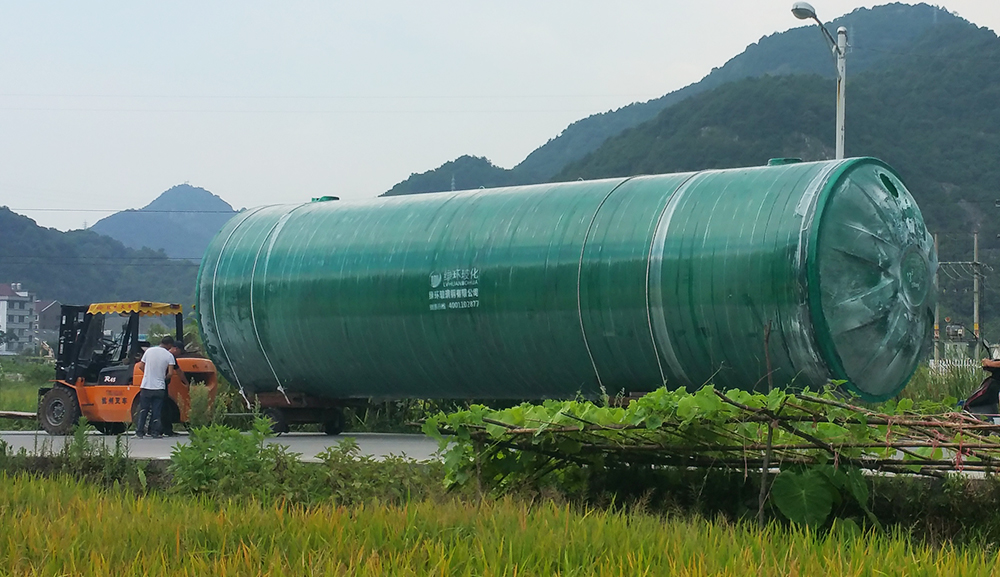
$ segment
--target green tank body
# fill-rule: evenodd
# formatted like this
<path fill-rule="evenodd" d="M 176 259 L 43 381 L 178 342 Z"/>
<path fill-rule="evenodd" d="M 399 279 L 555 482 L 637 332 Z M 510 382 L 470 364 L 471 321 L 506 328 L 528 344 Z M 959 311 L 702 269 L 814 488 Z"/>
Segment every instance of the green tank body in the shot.
<path fill-rule="evenodd" d="M 252 391 L 291 390 L 334 399 L 401 398 L 530 399 L 649 391 L 662 385 L 695 388 L 706 383 L 751 390 L 775 386 L 816 387 L 837 379 L 869 401 L 893 397 L 906 383 L 929 342 L 933 321 L 935 250 L 915 202 L 895 171 L 877 159 L 863 158 L 820 162 L 345 201 L 336 200 L 255 208 L 235 216 L 209 245 L 199 273 L 197 310 L 207 352 L 230 382 Z"/>

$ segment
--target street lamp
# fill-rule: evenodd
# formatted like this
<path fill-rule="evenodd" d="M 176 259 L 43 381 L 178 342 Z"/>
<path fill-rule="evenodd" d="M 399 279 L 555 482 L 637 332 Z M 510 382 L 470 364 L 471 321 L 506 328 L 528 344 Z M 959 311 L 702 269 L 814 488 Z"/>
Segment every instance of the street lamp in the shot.
<path fill-rule="evenodd" d="M 794 3 L 791 10 L 796 18 L 804 20 L 810 19 L 815 21 L 831 46 L 837 63 L 837 118 L 836 141 L 836 159 L 844 159 L 845 117 L 845 94 L 847 31 L 846 27 L 839 27 L 837 31 L 838 37 L 836 41 L 818 18 L 814 8 L 806 2 L 799 1 Z"/>

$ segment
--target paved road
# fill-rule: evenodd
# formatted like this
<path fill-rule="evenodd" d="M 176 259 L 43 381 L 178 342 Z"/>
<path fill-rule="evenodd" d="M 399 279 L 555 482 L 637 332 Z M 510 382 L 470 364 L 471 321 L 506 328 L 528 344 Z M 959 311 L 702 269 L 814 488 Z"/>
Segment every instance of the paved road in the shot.
<path fill-rule="evenodd" d="M 316 455 L 345 438 L 352 438 L 358 443 L 361 454 L 380 458 L 389 455 L 405 456 L 420 461 L 436 459 L 437 442 L 425 436 L 414 434 L 348 433 L 333 437 L 318 433 L 288 433 L 267 440 L 272 443 L 279 443 L 302 455 L 304 461 L 316 461 Z M 59 452 L 71 437 L 51 436 L 42 431 L 2 431 L 0 436 L 15 452 L 23 448 L 30 453 L 41 454 Z M 187 443 L 187 435 L 183 433 L 176 437 L 159 439 L 138 439 L 122 434 L 128 445 L 129 455 L 134 458 L 145 459 L 169 459 L 172 448 L 179 443 Z M 93 432 L 88 437 L 95 442 L 104 442 L 109 448 L 114 449 L 115 438 Z"/>

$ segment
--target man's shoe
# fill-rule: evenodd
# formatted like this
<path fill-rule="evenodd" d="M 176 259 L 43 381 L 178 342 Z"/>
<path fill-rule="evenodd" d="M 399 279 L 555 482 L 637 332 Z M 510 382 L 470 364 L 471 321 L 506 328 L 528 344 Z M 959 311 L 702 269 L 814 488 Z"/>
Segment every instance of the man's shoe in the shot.
<path fill-rule="evenodd" d="M 159 434 L 153 434 L 155 435 L 150 435 L 150 438 L 155 439 L 159 439 L 163 438 L 163 436 Z"/>
<path fill-rule="evenodd" d="M 141 434 L 134 434 L 133 437 L 137 439 L 143 439 L 145 435 Z"/>

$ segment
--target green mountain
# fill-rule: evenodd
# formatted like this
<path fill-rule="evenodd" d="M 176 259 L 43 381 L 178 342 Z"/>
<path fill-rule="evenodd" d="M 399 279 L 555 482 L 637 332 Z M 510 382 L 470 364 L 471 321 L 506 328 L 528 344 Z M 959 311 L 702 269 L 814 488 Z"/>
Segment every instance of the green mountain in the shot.
<path fill-rule="evenodd" d="M 913 45 L 911 53 L 895 56 L 883 65 L 850 78 L 847 87 L 847 155 L 880 157 L 902 172 L 913 191 L 932 229 L 959 230 L 991 224 L 995 219 L 987 212 L 959 209 L 960 202 L 993 204 L 1000 173 L 1000 41 L 992 31 L 964 22 L 955 22 L 936 27 Z M 815 76 L 783 76 L 752 79 L 731 83 L 663 111 L 656 118 L 606 141 L 599 149 L 560 171 L 557 181 L 765 164 L 770 157 L 791 156 L 808 160 L 832 157 L 834 130 L 835 82 Z"/>
<path fill-rule="evenodd" d="M 465 190 L 483 187 L 502 187 L 517 183 L 512 171 L 496 166 L 486 158 L 465 155 L 442 165 L 438 168 L 424 173 L 411 175 L 407 180 L 399 183 L 381 196 L 389 196 L 455 190 Z"/>
<path fill-rule="evenodd" d="M 940 233 L 940 261 L 962 263 L 972 260 L 972 230 L 980 230 L 981 258 L 988 266 L 984 271 L 983 318 L 990 320 L 988 335 L 1000 336 L 1000 299 L 1000 281 L 995 278 L 1000 269 L 1000 204 L 1000 39 L 991 31 L 963 21 L 951 21 L 928 30 L 905 52 L 890 55 L 878 65 L 847 79 L 846 155 L 881 157 L 899 171 L 916 198 L 931 231 Z M 557 181 L 765 164 L 770 157 L 800 157 L 807 160 L 833 157 L 835 82 L 816 76 L 781 76 L 745 80 L 725 85 L 662 111 L 656 118 L 606 141 L 600 148 L 560 171 Z M 954 316 L 971 328 L 972 266 L 957 264 L 941 267 L 943 315 Z"/>
<path fill-rule="evenodd" d="M 168 257 L 199 260 L 212 238 L 236 212 L 233 207 L 219 197 L 202 188 L 182 184 L 170 188 L 142 209 L 119 212 L 102 219 L 90 227 L 92 231 L 118 240 L 127 246 L 136 249 L 145 247 L 164 251 Z"/>
<path fill-rule="evenodd" d="M 162 251 L 129 249 L 118 241 L 90 230 L 62 232 L 55 229 L 40 227 L 31 219 L 12 212 L 7 207 L 0 207 L 0 283 L 20 282 L 39 298 L 55 299 L 68 304 L 85 304 L 93 302 L 147 300 L 193 304 L 197 264 L 189 261 L 168 259 Z"/>
<path fill-rule="evenodd" d="M 806 26 L 764 37 L 697 83 L 648 102 L 631 104 L 613 111 L 593 115 L 573 123 L 559 135 L 534 151 L 512 170 L 498 167 L 483 158 L 464 156 L 430 171 L 413 175 L 393 187 L 386 195 L 407 194 L 450 190 L 453 175 L 457 189 L 536 183 L 550 180 L 565 167 L 597 149 L 609 138 L 649 120 L 664 110 L 697 95 L 735 81 L 768 75 L 815 74 L 829 78 L 835 77 L 835 69 L 829 49 L 816 26 Z M 911 5 L 896 3 L 870 9 L 860 8 L 827 24 L 833 34 L 840 25 L 848 28 L 851 47 L 849 58 L 849 74 L 853 75 L 884 64 L 896 54 L 906 51 L 926 33 L 935 27 L 962 20 L 943 9 L 925 4 Z"/>

